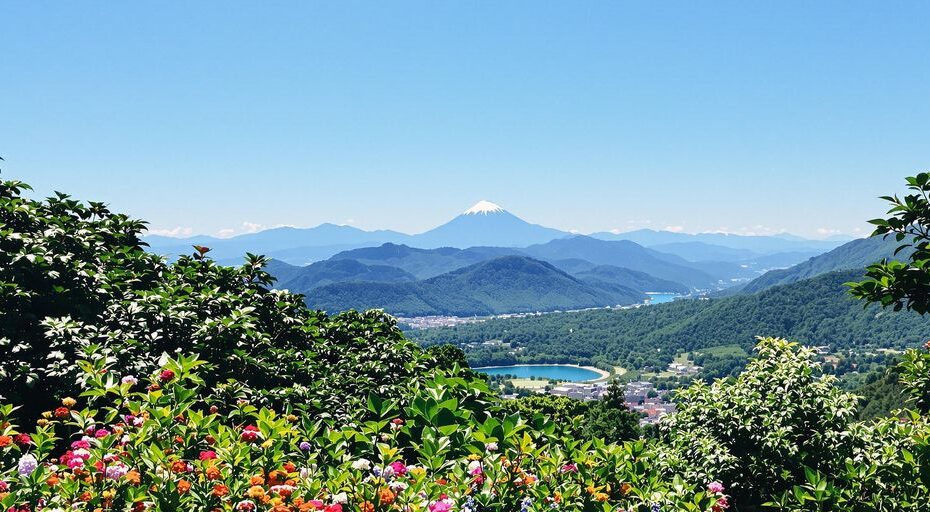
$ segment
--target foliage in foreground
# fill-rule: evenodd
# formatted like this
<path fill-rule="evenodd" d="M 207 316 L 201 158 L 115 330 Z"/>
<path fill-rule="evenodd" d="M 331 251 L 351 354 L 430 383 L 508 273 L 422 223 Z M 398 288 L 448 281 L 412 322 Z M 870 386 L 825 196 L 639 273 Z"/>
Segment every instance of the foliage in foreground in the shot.
<path fill-rule="evenodd" d="M 205 257 L 205 247 L 171 265 L 144 251 L 140 237 L 145 224 L 110 211 L 102 203 L 82 203 L 61 194 L 43 201 L 29 199 L 23 195 L 30 187 L 18 181 L 0 181 L 0 358 L 0 396 L 24 406 L 23 415 L 31 419 L 57 399 L 81 392 L 83 375 L 76 361 L 96 352 L 111 358 L 126 371 L 144 375 L 158 367 L 161 354 L 197 353 L 214 367 L 204 378 L 220 399 L 244 394 L 267 405 L 299 400 L 315 411 L 349 417 L 370 391 L 395 399 L 435 362 L 404 338 L 393 319 L 381 312 L 348 312 L 333 316 L 306 308 L 301 296 L 271 289 L 271 276 L 264 270 L 265 258 L 250 255 L 241 267 L 224 267 Z"/>
<path fill-rule="evenodd" d="M 324 510 L 328 512 L 397 510 L 433 512 L 495 510 L 501 511 L 560 510 L 597 511 L 620 510 L 723 510 L 728 500 L 720 483 L 690 484 L 678 478 L 663 478 L 654 471 L 655 448 L 642 440 L 618 445 L 595 441 L 580 442 L 562 436 L 556 425 L 540 415 L 528 421 L 487 405 L 488 389 L 479 381 L 450 377 L 438 370 L 430 381 L 412 390 L 408 406 L 372 395 L 367 403 L 368 421 L 348 424 L 322 417 L 258 408 L 246 401 L 220 406 L 207 404 L 203 379 L 194 371 L 203 362 L 184 357 L 167 361 L 163 370 L 140 382 L 105 359 L 82 363 L 89 388 L 78 400 L 66 399 L 27 435 L 11 424 L 12 406 L 0 410 L 4 426 L 0 440 L 0 502 L 6 510 L 23 511 L 41 508 L 81 510 Z"/>
<path fill-rule="evenodd" d="M 672 510 L 703 511 L 775 509 L 793 511 L 918 511 L 930 509 L 930 426 L 925 415 L 930 394 L 930 354 L 911 350 L 902 361 L 900 381 L 920 412 L 900 411 L 892 417 L 857 424 L 855 398 L 837 389 L 831 378 L 821 375 L 807 350 L 781 339 L 764 338 L 747 370 L 736 378 L 697 385 L 681 393 L 680 413 L 663 425 L 661 439 L 608 443 L 601 439 L 578 439 L 582 420 L 556 405 L 555 420 L 528 407 L 507 413 L 485 382 L 461 367 L 462 353 L 446 347 L 424 352 L 403 338 L 390 318 L 379 312 L 349 312 L 333 317 L 305 309 L 300 297 L 270 289 L 263 258 L 251 256 L 242 268 L 220 267 L 199 253 L 170 265 L 143 252 L 138 238 L 142 225 L 92 203 L 87 206 L 60 195 L 43 202 L 21 197 L 22 183 L 0 183 L 0 347 L 6 364 L 0 369 L 0 388 L 15 405 L 0 406 L 0 505 L 7 510 L 324 510 L 328 512 L 415 512 Z M 594 416 L 599 427 L 617 423 L 610 415 Z"/>

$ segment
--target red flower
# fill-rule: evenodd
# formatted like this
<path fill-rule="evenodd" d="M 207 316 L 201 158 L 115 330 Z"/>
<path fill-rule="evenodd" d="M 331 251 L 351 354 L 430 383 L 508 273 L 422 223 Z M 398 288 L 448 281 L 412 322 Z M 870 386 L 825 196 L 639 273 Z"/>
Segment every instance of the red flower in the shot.
<path fill-rule="evenodd" d="M 24 446 L 28 445 L 32 443 L 32 438 L 27 434 L 23 433 L 15 436 L 13 441 L 20 446 Z"/>
<path fill-rule="evenodd" d="M 66 407 L 59 407 L 55 409 L 54 414 L 55 417 L 61 419 L 68 417 L 70 413 L 69 414 L 69 409 Z"/>
<path fill-rule="evenodd" d="M 247 442 L 254 442 L 258 437 L 259 432 L 258 428 L 253 425 L 250 425 L 245 427 L 240 437 L 242 441 Z"/>
<path fill-rule="evenodd" d="M 175 373 L 171 370 L 165 370 L 161 372 L 159 377 L 162 381 L 166 382 L 169 381 L 175 377 Z"/>

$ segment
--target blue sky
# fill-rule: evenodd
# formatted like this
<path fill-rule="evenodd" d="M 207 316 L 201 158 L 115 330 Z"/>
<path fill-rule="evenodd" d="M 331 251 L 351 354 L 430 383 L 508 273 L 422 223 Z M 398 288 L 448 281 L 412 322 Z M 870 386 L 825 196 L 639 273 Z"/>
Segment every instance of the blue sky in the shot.
<path fill-rule="evenodd" d="M 529 220 L 562 229 L 585 232 L 642 227 L 765 233 L 784 230 L 807 236 L 867 229 L 863 221 L 884 212 L 877 195 L 900 191 L 903 176 L 930 168 L 930 4 L 923 2 L 324 2 L 67 2 L 54 5 L 24 0 L 0 4 L 0 154 L 6 159 L 2 175 L 28 181 L 43 195 L 59 189 L 85 199 L 103 200 L 164 232 L 226 234 L 285 224 L 309 227 L 326 221 L 418 233 L 486 198 Z"/>

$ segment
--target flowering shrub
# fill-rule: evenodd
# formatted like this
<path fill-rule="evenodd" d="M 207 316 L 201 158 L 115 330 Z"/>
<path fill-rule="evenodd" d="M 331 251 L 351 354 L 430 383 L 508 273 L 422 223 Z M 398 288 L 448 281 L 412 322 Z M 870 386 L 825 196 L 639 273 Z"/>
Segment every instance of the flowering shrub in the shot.
<path fill-rule="evenodd" d="M 83 203 L 62 194 L 41 201 L 23 196 L 30 187 L 23 182 L 0 180 L 0 359 L 0 399 L 21 405 L 20 416 L 30 420 L 65 396 L 80 394 L 84 374 L 75 361 L 100 357 L 113 358 L 126 373 L 150 374 L 163 364 L 162 354 L 195 353 L 216 365 L 204 377 L 217 402 L 243 398 L 270 406 L 294 402 L 314 404 L 318 413 L 348 416 L 363 410 L 360 406 L 370 392 L 396 398 L 438 360 L 405 339 L 392 318 L 382 312 L 346 312 L 333 316 L 307 309 L 302 296 L 271 289 L 272 278 L 264 269 L 267 259 L 249 254 L 241 267 L 218 265 L 205 256 L 210 250 L 202 247 L 170 264 L 143 250 L 144 223 L 113 212 L 100 203 Z"/>
<path fill-rule="evenodd" d="M 408 405 L 371 395 L 366 406 L 371 420 L 354 424 L 297 411 L 275 411 L 243 401 L 213 408 L 202 399 L 203 381 L 196 371 L 204 362 L 182 357 L 168 360 L 164 368 L 145 379 L 118 374 L 103 360 L 82 362 L 89 391 L 45 414 L 28 434 L 13 424 L 11 405 L 0 408 L 0 502 L 5 510 L 195 510 L 369 512 L 389 510 L 434 512 L 494 510 L 507 511 L 554 510 L 602 511 L 615 510 L 722 510 L 728 506 L 724 488 L 717 482 L 685 482 L 679 478 L 663 478 L 651 469 L 655 452 L 644 440 L 613 446 L 598 441 L 581 442 L 561 437 L 551 422 L 530 427 L 519 415 L 502 415 L 484 403 L 488 390 L 483 381 L 467 380 L 439 373 L 415 389 Z"/>

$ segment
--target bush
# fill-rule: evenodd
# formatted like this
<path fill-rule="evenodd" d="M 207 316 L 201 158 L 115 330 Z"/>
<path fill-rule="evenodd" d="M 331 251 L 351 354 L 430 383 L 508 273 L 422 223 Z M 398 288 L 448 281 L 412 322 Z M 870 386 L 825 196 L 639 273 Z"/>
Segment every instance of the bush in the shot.
<path fill-rule="evenodd" d="M 168 360 L 162 369 L 141 382 L 100 361 L 81 362 L 88 390 L 80 400 L 66 399 L 27 435 L 10 424 L 11 406 L 0 408 L 0 421 L 5 425 L 0 438 L 0 505 L 9 510 L 55 509 L 106 510 L 205 510 L 344 511 L 421 510 L 429 512 L 495 510 L 647 511 L 656 509 L 706 511 L 726 504 L 726 497 L 716 485 L 709 489 L 676 479 L 662 480 L 648 468 L 656 454 L 643 441 L 614 446 L 598 441 L 584 443 L 558 437 L 551 421 L 532 428 L 520 418 L 480 404 L 489 391 L 482 381 L 448 378 L 442 371 L 413 391 L 408 405 L 370 395 L 366 408 L 370 421 L 352 424 L 295 411 L 278 412 L 243 401 L 214 407 L 202 397 L 210 392 L 195 369 L 211 369 L 201 361 L 182 357 Z"/>
<path fill-rule="evenodd" d="M 757 356 L 736 379 L 718 380 L 710 385 L 699 382 L 679 392 L 679 411 L 661 424 L 662 438 L 669 449 L 669 466 L 693 479 L 717 479 L 727 485 L 739 510 L 752 508 L 804 481 L 806 468 L 827 472 L 836 471 L 851 452 L 852 446 L 848 429 L 855 413 L 858 398 L 834 387 L 835 377 L 820 374 L 812 350 L 781 339 L 762 338 L 756 348 Z"/>
<path fill-rule="evenodd" d="M 317 411 L 340 416 L 348 416 L 371 391 L 395 398 L 435 361 L 405 339 L 392 318 L 380 312 L 348 312 L 333 316 L 306 308 L 301 296 L 270 289 L 272 277 L 263 270 L 266 259 L 249 254 L 241 267 L 219 266 L 204 256 L 209 250 L 203 247 L 171 264 L 144 252 L 140 236 L 145 224 L 111 212 L 99 203 L 84 204 L 60 194 L 41 202 L 22 197 L 28 186 L 18 181 L 0 181 L 0 350 L 5 364 L 0 367 L 0 392 L 15 403 L 22 404 L 24 417 L 33 418 L 57 399 L 80 392 L 82 375 L 75 361 L 82 358 L 103 359 L 131 373 L 144 374 L 159 366 L 164 354 L 197 353 L 213 364 L 213 371 L 204 377 L 208 385 L 270 405 L 299 400 L 314 404 Z M 234 379 L 231 391 L 224 383 Z"/>

